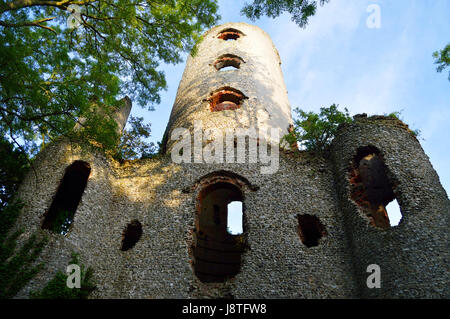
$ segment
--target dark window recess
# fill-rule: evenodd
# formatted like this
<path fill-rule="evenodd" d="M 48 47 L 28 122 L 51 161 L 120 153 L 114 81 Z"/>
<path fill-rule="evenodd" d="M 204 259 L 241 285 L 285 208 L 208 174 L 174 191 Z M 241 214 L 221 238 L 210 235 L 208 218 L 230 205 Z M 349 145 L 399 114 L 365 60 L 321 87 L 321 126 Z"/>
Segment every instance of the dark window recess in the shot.
<path fill-rule="evenodd" d="M 387 176 L 387 171 L 382 157 L 378 149 L 372 146 L 358 148 L 357 153 L 354 158 L 352 166 L 350 170 L 350 175 L 351 197 L 355 202 L 366 214 L 370 220 L 371 225 L 379 228 L 386 229 L 390 227 L 390 222 L 386 207 L 389 203 L 395 200 L 395 195 L 391 184 Z"/>
<path fill-rule="evenodd" d="M 228 203 L 235 201 L 243 201 L 243 196 L 241 190 L 236 185 L 225 182 L 218 182 L 204 188 L 199 195 L 197 205 L 198 210 L 196 218 L 196 230 L 194 238 L 193 253 L 193 265 L 196 276 L 203 282 L 224 282 L 229 278 L 233 277 L 240 271 L 241 259 L 241 254 L 244 248 L 244 234 L 236 235 L 230 234 L 227 230 Z"/>
<path fill-rule="evenodd" d="M 234 29 L 230 28 L 222 31 L 218 34 L 218 38 L 226 41 L 231 40 L 236 40 L 242 36 L 243 36 L 243 33 L 241 31 Z"/>
<path fill-rule="evenodd" d="M 225 54 L 227 55 L 220 56 L 213 64 L 217 71 L 218 70 L 225 70 L 234 68 L 239 70 L 241 63 L 245 62 L 239 57 L 234 55 L 229 54 Z"/>
<path fill-rule="evenodd" d="M 56 233 L 65 234 L 68 232 L 78 206 L 86 186 L 91 170 L 90 166 L 87 162 L 81 161 L 75 161 L 67 167 L 63 178 L 59 186 L 49 209 L 45 214 L 45 217 L 42 225 L 42 229 L 47 229 Z"/>
<path fill-rule="evenodd" d="M 142 235 L 142 227 L 141 223 L 137 220 L 134 220 L 126 226 L 122 233 L 122 244 L 121 249 L 122 251 L 126 251 L 134 247 L 135 245 L 140 239 Z"/>
<path fill-rule="evenodd" d="M 241 92 L 233 88 L 225 87 L 211 94 L 211 96 L 208 100 L 210 103 L 210 110 L 213 112 L 227 110 L 234 110 L 240 108 L 243 100 L 245 97 Z"/>
<path fill-rule="evenodd" d="M 298 226 L 297 231 L 300 238 L 303 244 L 308 247 L 318 246 L 320 238 L 327 235 L 325 228 L 318 218 L 315 216 L 307 214 L 303 215 L 297 215 L 298 221 Z"/>

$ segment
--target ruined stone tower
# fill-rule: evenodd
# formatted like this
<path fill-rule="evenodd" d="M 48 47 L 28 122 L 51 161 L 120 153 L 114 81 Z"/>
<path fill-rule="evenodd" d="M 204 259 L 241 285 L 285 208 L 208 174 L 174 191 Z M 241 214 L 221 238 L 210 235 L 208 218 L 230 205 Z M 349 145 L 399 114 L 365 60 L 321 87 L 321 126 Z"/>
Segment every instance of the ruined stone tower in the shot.
<path fill-rule="evenodd" d="M 246 24 L 232 23 L 216 27 L 207 32 L 198 46 L 194 56 L 189 56 L 183 76 L 179 86 L 176 98 L 164 138 L 169 152 L 174 142 L 169 138 L 174 129 L 183 127 L 193 130 L 194 121 L 201 121 L 203 131 L 213 128 L 224 130 L 237 128 L 263 130 L 278 129 L 280 137 L 288 133 L 288 127 L 292 123 L 291 110 L 281 69 L 281 62 L 277 51 L 268 35 L 260 28 Z M 272 142 L 278 143 L 279 139 Z"/>
<path fill-rule="evenodd" d="M 357 116 L 352 123 L 341 126 L 327 157 L 304 152 L 278 150 L 278 140 L 269 135 L 271 154 L 278 154 L 279 168 L 271 174 L 261 174 L 262 162 L 246 162 L 174 162 L 172 152 L 179 141 L 171 138 L 175 129 L 184 128 L 189 135 L 195 135 L 195 121 L 202 121 L 201 132 L 215 127 L 217 133 L 199 141 L 203 147 L 218 139 L 217 132 L 240 128 L 275 129 L 282 138 L 292 121 L 278 54 L 269 37 L 257 27 L 242 23 L 229 23 L 214 28 L 205 33 L 194 55 L 189 57 L 163 141 L 164 156 L 119 163 L 98 151 L 86 151 L 64 140 L 47 146 L 37 157 L 34 170 L 24 180 L 18 195 L 25 204 L 17 226 L 27 227 L 23 239 L 37 232 L 51 237 L 40 257 L 46 266 L 16 297 L 26 298 L 30 291 L 43 287 L 58 270 L 65 271 L 72 251 L 80 252 L 82 263 L 93 267 L 97 288 L 92 294 L 92 298 L 357 298 L 448 297 L 448 236 L 450 201 L 418 140 L 400 120 L 382 116 Z M 227 231 L 228 204 L 233 201 L 242 202 L 243 233 L 235 236 Z M 73 217 L 67 232 L 54 232 L 55 214 L 61 210 L 71 211 Z M 391 227 L 386 212 L 386 205 L 397 198 L 403 217 L 398 226 Z M 381 272 L 381 288 L 367 288 L 370 265 L 378 265 Z M 126 118 L 131 104 L 126 104 L 122 113 Z M 259 149 L 264 145 L 258 136 L 256 142 Z"/>

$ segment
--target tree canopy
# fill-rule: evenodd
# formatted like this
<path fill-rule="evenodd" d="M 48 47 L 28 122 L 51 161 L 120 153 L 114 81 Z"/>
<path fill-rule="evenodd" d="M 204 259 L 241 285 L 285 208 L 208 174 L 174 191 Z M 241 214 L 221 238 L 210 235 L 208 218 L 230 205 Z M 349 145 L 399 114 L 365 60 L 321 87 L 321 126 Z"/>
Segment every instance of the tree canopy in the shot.
<path fill-rule="evenodd" d="M 217 0 L 0 0 L 0 134 L 28 155 L 36 155 L 39 145 L 71 132 L 74 125 L 82 117 L 90 119 L 84 122 L 83 135 L 99 142 L 106 148 L 111 148 L 118 144 L 113 121 L 107 121 L 104 116 L 92 113 L 92 104 L 100 105 L 104 110 L 103 114 L 114 111 L 118 98 L 127 95 L 136 103 L 151 110 L 160 102 L 159 92 L 167 87 L 163 72 L 158 68 L 161 63 L 177 63 L 181 61 L 181 53 L 191 50 L 199 39 L 203 30 L 212 26 L 219 18 Z M 314 15 L 318 1 L 321 5 L 329 0 L 281 0 L 275 1 L 256 0 L 242 8 L 242 13 L 253 20 L 265 15 L 274 18 L 286 11 L 292 14 L 292 18 L 299 26 L 304 27 L 310 16 Z"/>
<path fill-rule="evenodd" d="M 0 137 L 0 207 L 0 212 L 4 206 L 5 207 L 16 191 L 19 184 L 23 177 L 25 172 L 28 167 L 27 155 L 25 154 L 18 149 L 14 149 L 13 145 L 3 137 Z"/>
<path fill-rule="evenodd" d="M 438 72 L 442 72 L 445 68 L 450 67 L 450 42 L 445 48 L 439 51 L 434 52 L 432 56 L 436 59 L 434 64 L 438 64 L 437 69 Z M 448 79 L 450 82 L 450 70 L 449 73 Z"/>
<path fill-rule="evenodd" d="M 129 119 L 130 129 L 125 129 L 122 134 L 121 140 L 118 149 L 117 156 L 121 159 L 125 159 L 146 158 L 151 156 L 157 153 L 159 147 L 152 142 L 147 142 L 142 138 L 146 138 L 150 137 L 151 132 L 151 128 L 150 124 L 143 124 L 143 117 L 137 117 L 131 116 Z"/>
<path fill-rule="evenodd" d="M 328 147 L 335 136 L 338 128 L 340 124 L 353 122 L 346 107 L 343 112 L 338 110 L 339 105 L 333 104 L 331 106 L 326 108 L 324 107 L 320 108 L 320 113 L 310 112 L 306 112 L 298 108 L 294 110 L 297 115 L 294 121 L 293 129 L 287 137 L 288 142 L 291 144 L 297 141 L 308 150 L 318 152 L 323 152 Z"/>
<path fill-rule="evenodd" d="M 127 95 L 140 105 L 153 109 L 154 105 L 160 102 L 159 92 L 167 87 L 163 72 L 157 68 L 160 63 L 180 63 L 182 52 L 189 51 L 204 29 L 213 25 L 218 18 L 216 1 L 194 0 L 63 0 L 58 1 L 28 0 L 18 0 L 10 1 L 0 0 L 0 133 L 30 153 L 37 152 L 36 143 L 48 140 L 70 131 L 78 119 L 89 111 L 93 100 L 102 105 L 114 106 L 117 98 Z M 89 123 L 85 123 L 85 132 L 90 133 L 99 141 L 107 135 L 104 130 L 95 129 L 89 130 Z M 94 126 L 98 126 L 98 122 L 93 120 Z"/>
<path fill-rule="evenodd" d="M 106 150 L 118 151 L 117 146 L 125 148 L 116 152 L 120 156 L 146 156 L 157 149 L 153 144 L 144 142 L 140 138 L 150 136 L 150 126 L 142 123 L 142 118 L 131 118 L 132 129 L 124 131 L 122 141 L 118 140 L 116 123 L 109 117 L 122 103 L 118 100 L 127 94 L 135 103 L 152 110 L 160 101 L 159 92 L 167 87 L 164 74 L 159 68 L 160 63 L 177 63 L 181 61 L 182 53 L 191 50 L 203 31 L 211 26 L 220 18 L 217 12 L 218 8 L 215 0 L 15 0 L 0 0 L 0 209 L 5 206 L 16 190 L 33 157 L 44 145 L 60 136 L 76 137 L 81 141 L 95 140 Z M 77 122 L 83 130 L 72 130 Z"/>
<path fill-rule="evenodd" d="M 252 4 L 247 4 L 242 8 L 241 13 L 253 20 L 258 19 L 265 15 L 271 18 L 275 18 L 287 11 L 291 15 L 291 19 L 299 26 L 303 28 L 307 25 L 309 18 L 315 14 L 317 7 L 317 3 L 324 4 L 330 0 L 257 0 L 253 0 Z"/>

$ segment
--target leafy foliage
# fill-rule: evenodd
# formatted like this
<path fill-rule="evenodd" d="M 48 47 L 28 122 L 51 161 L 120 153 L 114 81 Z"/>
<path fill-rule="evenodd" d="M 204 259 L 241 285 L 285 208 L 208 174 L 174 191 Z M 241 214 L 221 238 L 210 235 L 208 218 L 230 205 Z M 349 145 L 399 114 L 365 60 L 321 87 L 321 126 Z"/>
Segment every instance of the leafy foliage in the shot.
<path fill-rule="evenodd" d="M 12 298 L 23 288 L 25 284 L 39 272 L 44 267 L 42 263 L 36 265 L 35 262 L 40 253 L 47 243 L 47 237 L 38 239 L 36 235 L 30 236 L 18 250 L 16 252 L 17 241 L 18 237 L 22 234 L 21 230 L 16 231 L 9 235 L 8 234 L 18 217 L 22 206 L 18 200 L 17 202 L 11 203 L 0 209 L 0 299 Z"/>
<path fill-rule="evenodd" d="M 118 96 L 128 95 L 131 99 L 152 110 L 160 100 L 159 91 L 166 88 L 165 76 L 158 68 L 160 62 L 171 63 L 180 62 L 182 52 L 189 51 L 199 37 L 204 28 L 212 26 L 218 18 L 216 0 L 148 0 L 140 1 L 118 0 L 68 0 L 62 1 L 16 0 L 12 1 L 0 1 L 0 133 L 23 148 L 29 154 L 35 154 L 39 143 L 49 141 L 58 136 L 68 134 L 76 122 L 85 117 L 83 134 L 101 143 L 106 147 L 112 145 L 109 135 L 114 133 L 111 122 L 106 124 L 103 115 L 85 116 L 92 112 L 92 100 L 97 101 L 107 115 L 111 112 L 104 107 L 114 105 Z M 79 27 L 72 29 L 66 26 L 69 15 L 68 6 L 77 4 L 81 11 Z"/>
<path fill-rule="evenodd" d="M 80 265 L 81 277 L 81 288 L 67 288 L 67 281 L 68 275 L 60 271 L 55 274 L 54 278 L 50 280 L 47 284 L 41 291 L 35 292 L 31 292 L 29 296 L 33 299 L 86 299 L 92 291 L 96 288 L 93 279 L 93 270 L 91 267 L 87 268 L 82 264 Z M 75 264 L 79 265 L 79 255 L 76 253 L 72 253 L 72 258 L 69 264 Z"/>
<path fill-rule="evenodd" d="M 402 111 L 396 111 L 392 112 L 388 114 L 384 114 L 384 116 L 386 116 L 394 118 L 400 120 L 401 112 Z"/>
<path fill-rule="evenodd" d="M 337 131 L 338 126 L 343 123 L 350 123 L 352 120 L 348 113 L 347 108 L 344 108 L 344 112 L 338 111 L 338 105 L 334 104 L 327 108 L 322 107 L 319 114 L 312 112 L 306 112 L 298 108 L 294 109 L 298 117 L 294 122 L 294 128 L 290 135 L 290 140 L 294 137 L 308 150 L 320 152 L 324 151 L 329 146 Z"/>
<path fill-rule="evenodd" d="M 18 217 L 23 206 L 18 198 L 13 202 L 13 197 L 28 168 L 30 163 L 26 154 L 23 150 L 16 148 L 7 140 L 2 136 L 0 139 L 0 299 L 7 298 L 11 298 L 16 295 L 31 278 L 42 268 L 42 264 L 35 264 L 36 259 L 46 244 L 47 238 L 38 239 L 36 235 L 32 235 L 17 251 L 17 240 L 24 231 L 20 230 L 10 233 Z"/>
<path fill-rule="evenodd" d="M 384 114 L 384 116 L 386 116 L 394 118 L 400 121 L 404 122 L 403 118 L 401 116 L 401 112 L 403 111 L 395 111 L 393 112 L 388 114 Z M 412 129 L 408 128 L 408 131 L 417 138 L 421 135 L 421 130 L 419 129 Z"/>
<path fill-rule="evenodd" d="M 121 159 L 127 159 L 146 158 L 151 156 L 157 153 L 157 146 L 152 142 L 148 142 L 144 139 L 150 137 L 151 131 L 150 124 L 143 124 L 143 117 L 135 117 L 131 116 L 129 120 L 131 127 L 130 129 L 125 129 L 122 135 L 120 144 L 119 144 L 117 157 Z"/>
<path fill-rule="evenodd" d="M 433 57 L 436 59 L 435 62 L 438 66 L 436 71 L 441 72 L 446 68 L 450 66 L 450 42 L 445 48 L 440 51 L 437 51 L 433 53 Z M 450 82 L 450 70 L 449 73 L 448 79 Z"/>
<path fill-rule="evenodd" d="M 74 214 L 69 211 L 65 210 L 60 210 L 56 215 L 55 219 L 52 224 L 52 229 L 49 229 L 52 231 L 58 234 L 66 235 L 69 230 L 71 222 L 72 224 L 73 219 L 73 215 Z"/>
<path fill-rule="evenodd" d="M 262 16 L 265 15 L 271 18 L 276 18 L 284 12 L 290 13 L 292 17 L 291 18 L 299 27 L 303 28 L 307 25 L 309 17 L 313 16 L 317 10 L 317 1 L 322 5 L 330 0 L 318 0 L 320 1 L 312 0 L 253 0 L 252 4 L 246 4 L 240 12 L 252 20 L 258 19 Z"/>
<path fill-rule="evenodd" d="M 0 139 L 0 210 L 5 207 L 8 201 L 12 198 L 24 176 L 29 166 L 29 162 L 26 153 L 19 149 L 14 149 L 13 145 L 2 136 Z"/>

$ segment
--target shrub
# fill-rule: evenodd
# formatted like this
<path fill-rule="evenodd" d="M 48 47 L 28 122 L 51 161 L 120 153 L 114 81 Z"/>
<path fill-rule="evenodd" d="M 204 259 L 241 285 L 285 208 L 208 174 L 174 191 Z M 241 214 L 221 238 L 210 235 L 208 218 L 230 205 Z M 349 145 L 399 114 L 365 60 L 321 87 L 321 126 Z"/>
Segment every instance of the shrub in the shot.
<path fill-rule="evenodd" d="M 318 152 L 322 152 L 328 147 L 335 136 L 338 126 L 343 123 L 350 123 L 352 120 L 348 113 L 347 108 L 344 108 L 345 113 L 338 110 L 338 105 L 334 104 L 327 108 L 324 107 L 320 108 L 320 113 L 306 112 L 298 108 L 294 110 L 297 114 L 298 118 L 294 120 L 294 124 L 293 131 L 285 137 L 286 140 L 296 138 L 298 142 L 308 150 Z"/>

